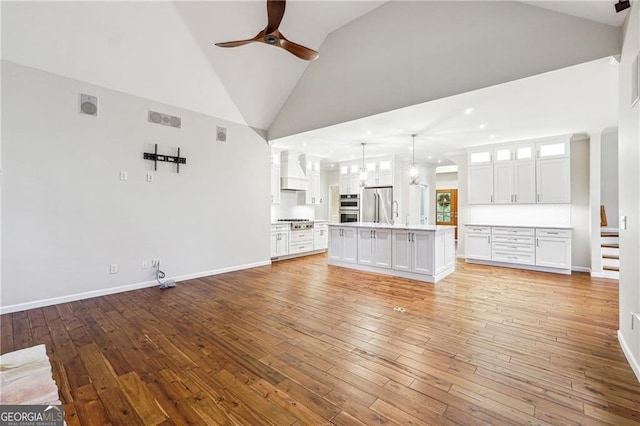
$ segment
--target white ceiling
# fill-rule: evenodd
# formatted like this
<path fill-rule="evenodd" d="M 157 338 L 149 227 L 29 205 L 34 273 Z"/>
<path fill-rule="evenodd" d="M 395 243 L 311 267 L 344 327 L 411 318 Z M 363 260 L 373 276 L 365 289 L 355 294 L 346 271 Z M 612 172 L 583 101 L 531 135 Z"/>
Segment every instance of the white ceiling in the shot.
<path fill-rule="evenodd" d="M 618 62 L 611 57 L 512 82 L 361 119 L 271 141 L 274 148 L 300 150 L 323 159 L 324 168 L 330 168 L 332 163 L 362 158 L 361 142 L 366 142 L 365 151 L 366 156 L 395 155 L 408 160 L 411 155 L 412 134 L 416 134 L 416 161 L 430 164 L 451 165 L 446 155 L 471 146 L 531 139 L 557 135 L 589 133 L 617 126 L 618 104 Z"/>
<path fill-rule="evenodd" d="M 231 49 L 218 48 L 212 43 L 252 37 L 266 25 L 266 1 L 99 2 L 2 2 L 2 58 L 90 83 L 262 129 L 268 128 L 309 65 L 280 49 L 260 43 Z M 408 153 L 409 133 L 420 132 L 418 152 L 445 151 L 471 143 L 486 143 L 492 131 L 498 141 L 509 138 L 532 137 L 539 133 L 584 131 L 602 124 L 615 125 L 615 68 L 603 63 L 560 71 L 555 74 L 454 97 L 303 135 L 306 143 L 324 158 L 341 159 L 352 156 L 351 148 L 366 136 L 371 143 L 367 150 L 373 153 L 387 144 L 405 145 L 398 151 Z M 322 60 L 322 44 L 329 33 L 380 6 L 385 1 L 336 1 L 290 0 L 280 29 L 289 39 L 319 51 Z M 614 14 L 614 0 L 538 1 L 528 3 L 617 26 L 621 25 L 626 13 Z M 458 116 L 470 104 L 476 109 L 471 116 Z M 480 132 L 475 127 L 485 121 L 489 127 Z M 282 147 L 294 140 L 274 141 Z M 334 152 L 344 147 L 344 153 Z"/>

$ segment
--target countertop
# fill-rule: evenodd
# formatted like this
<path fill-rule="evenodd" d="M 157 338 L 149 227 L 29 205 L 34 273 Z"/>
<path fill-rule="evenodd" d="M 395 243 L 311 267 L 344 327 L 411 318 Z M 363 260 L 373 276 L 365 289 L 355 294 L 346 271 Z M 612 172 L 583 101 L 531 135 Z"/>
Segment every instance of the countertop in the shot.
<path fill-rule="evenodd" d="M 347 227 L 364 228 L 392 229 L 404 230 L 427 231 L 439 231 L 452 230 L 452 231 L 457 227 L 453 226 L 431 225 L 415 225 L 393 224 L 380 223 L 366 222 L 347 222 L 349 223 L 329 224 L 329 226 Z"/>
<path fill-rule="evenodd" d="M 478 223 L 465 223 L 464 226 L 474 226 L 497 227 L 520 228 L 532 228 L 543 229 L 541 228 L 548 229 L 573 229 L 573 226 L 546 225 L 522 224 L 517 225 L 505 224 L 500 224 Z"/>
<path fill-rule="evenodd" d="M 276 222 L 271 222 L 271 225 L 287 224 L 296 223 L 308 223 L 306 222 L 308 221 L 274 221 Z M 320 223 L 318 224 L 324 223 L 328 223 L 328 220 L 309 220 L 308 222 L 310 223 Z"/>

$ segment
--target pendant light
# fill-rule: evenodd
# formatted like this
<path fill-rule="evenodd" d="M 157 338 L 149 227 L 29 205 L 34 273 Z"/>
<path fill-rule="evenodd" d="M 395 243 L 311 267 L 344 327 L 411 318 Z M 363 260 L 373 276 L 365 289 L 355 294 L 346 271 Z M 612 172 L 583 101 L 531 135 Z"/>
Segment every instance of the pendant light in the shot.
<path fill-rule="evenodd" d="M 360 187 L 365 187 L 367 182 L 368 176 L 367 170 L 365 164 L 365 160 L 364 151 L 366 143 L 362 142 L 364 143 L 361 143 L 362 147 L 362 166 L 360 170 L 359 183 Z"/>
<path fill-rule="evenodd" d="M 419 171 L 415 163 L 415 138 L 416 134 L 412 134 L 413 145 L 412 150 L 412 160 L 409 171 L 409 177 L 410 179 L 409 184 L 412 185 L 418 185 L 419 181 Z"/>

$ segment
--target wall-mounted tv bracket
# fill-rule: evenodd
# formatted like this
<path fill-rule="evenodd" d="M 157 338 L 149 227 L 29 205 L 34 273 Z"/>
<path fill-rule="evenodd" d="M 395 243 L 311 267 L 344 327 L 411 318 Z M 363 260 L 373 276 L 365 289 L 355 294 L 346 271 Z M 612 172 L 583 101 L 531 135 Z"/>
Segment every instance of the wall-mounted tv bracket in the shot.
<path fill-rule="evenodd" d="M 158 147 L 156 143 L 154 153 L 144 153 L 142 158 L 154 161 L 154 171 L 157 171 L 157 161 L 175 163 L 176 165 L 176 170 L 178 174 L 180 170 L 180 164 L 186 164 L 186 157 L 180 157 L 180 147 L 177 148 L 177 156 L 161 155 L 157 154 Z"/>

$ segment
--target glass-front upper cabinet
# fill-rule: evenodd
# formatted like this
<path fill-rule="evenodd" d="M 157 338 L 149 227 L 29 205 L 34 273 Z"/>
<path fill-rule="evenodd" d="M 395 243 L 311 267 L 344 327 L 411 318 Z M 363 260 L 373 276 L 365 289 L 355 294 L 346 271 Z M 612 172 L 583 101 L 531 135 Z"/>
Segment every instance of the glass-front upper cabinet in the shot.
<path fill-rule="evenodd" d="M 536 143 L 536 153 L 537 159 L 559 158 L 568 157 L 570 156 L 570 140 L 567 136 L 567 138 L 544 141 Z"/>
<path fill-rule="evenodd" d="M 488 164 L 492 163 L 492 148 L 484 147 L 480 149 L 476 149 L 469 151 L 468 156 L 468 163 L 470 166 L 475 165 Z"/>
<path fill-rule="evenodd" d="M 522 144 L 499 146 L 493 148 L 493 163 L 497 163 L 509 161 L 535 160 L 535 143 L 524 143 Z"/>

